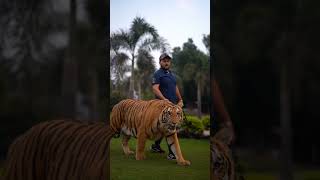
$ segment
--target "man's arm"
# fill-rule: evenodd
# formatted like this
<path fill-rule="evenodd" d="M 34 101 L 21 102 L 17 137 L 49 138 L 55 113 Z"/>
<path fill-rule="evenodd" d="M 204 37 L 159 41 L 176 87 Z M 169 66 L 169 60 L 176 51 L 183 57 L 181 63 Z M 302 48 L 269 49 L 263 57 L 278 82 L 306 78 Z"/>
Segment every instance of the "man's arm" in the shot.
<path fill-rule="evenodd" d="M 182 101 L 182 99 L 178 86 L 176 84 L 176 95 L 178 99 L 178 103 L 180 101 Z"/>
<path fill-rule="evenodd" d="M 184 105 L 183 102 L 179 89 L 177 85 L 176 86 L 176 95 L 178 99 L 178 101 L 177 105 L 181 107 L 181 109 Z"/>
<path fill-rule="evenodd" d="M 153 86 L 152 84 L 153 93 L 159 98 L 163 100 L 168 99 L 164 97 L 159 88 L 159 84 L 154 84 Z"/>

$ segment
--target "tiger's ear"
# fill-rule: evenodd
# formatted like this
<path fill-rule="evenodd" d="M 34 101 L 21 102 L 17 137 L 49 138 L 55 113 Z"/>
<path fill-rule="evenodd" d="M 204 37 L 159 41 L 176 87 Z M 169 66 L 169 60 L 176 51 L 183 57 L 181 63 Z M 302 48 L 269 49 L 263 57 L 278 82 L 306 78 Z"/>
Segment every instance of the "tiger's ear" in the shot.
<path fill-rule="evenodd" d="M 158 107 L 161 112 L 164 111 L 162 112 L 166 111 L 167 104 L 166 106 L 166 104 L 162 104 L 159 106 Z"/>
<path fill-rule="evenodd" d="M 160 107 L 162 109 L 163 109 L 168 106 L 168 102 L 164 100 L 159 100 L 160 104 L 159 108 Z"/>

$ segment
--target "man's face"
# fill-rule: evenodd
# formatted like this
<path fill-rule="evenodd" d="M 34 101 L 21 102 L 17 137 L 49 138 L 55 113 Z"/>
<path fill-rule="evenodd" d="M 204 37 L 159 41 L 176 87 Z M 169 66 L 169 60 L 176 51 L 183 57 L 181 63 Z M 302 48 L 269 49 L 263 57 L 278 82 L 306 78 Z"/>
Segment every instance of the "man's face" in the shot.
<path fill-rule="evenodd" d="M 169 70 L 171 65 L 171 60 L 169 58 L 165 58 L 161 60 L 160 59 L 160 64 L 161 68 L 168 70 Z"/>

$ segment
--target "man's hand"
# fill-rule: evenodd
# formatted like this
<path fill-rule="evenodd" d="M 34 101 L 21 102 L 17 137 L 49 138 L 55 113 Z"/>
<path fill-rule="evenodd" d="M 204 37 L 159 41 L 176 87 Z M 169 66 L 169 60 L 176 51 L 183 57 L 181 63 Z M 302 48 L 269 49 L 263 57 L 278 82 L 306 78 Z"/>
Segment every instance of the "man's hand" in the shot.
<path fill-rule="evenodd" d="M 159 84 L 154 84 L 152 87 L 154 94 L 160 99 L 170 101 L 168 99 L 164 97 L 159 88 Z"/>
<path fill-rule="evenodd" d="M 181 107 L 181 109 L 184 105 L 182 100 L 180 100 L 177 105 Z"/>

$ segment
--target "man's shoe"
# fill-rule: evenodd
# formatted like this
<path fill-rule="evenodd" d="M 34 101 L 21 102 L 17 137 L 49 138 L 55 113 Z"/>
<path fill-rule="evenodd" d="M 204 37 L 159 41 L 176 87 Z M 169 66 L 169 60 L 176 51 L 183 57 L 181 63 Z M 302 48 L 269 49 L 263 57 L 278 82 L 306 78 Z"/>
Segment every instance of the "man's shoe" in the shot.
<path fill-rule="evenodd" d="M 176 160 L 176 158 L 174 154 L 168 154 L 167 157 L 168 160 Z"/>
<path fill-rule="evenodd" d="M 151 152 L 158 153 L 164 153 L 166 152 L 162 149 L 161 148 L 159 145 L 152 144 L 152 146 L 150 148 Z"/>

